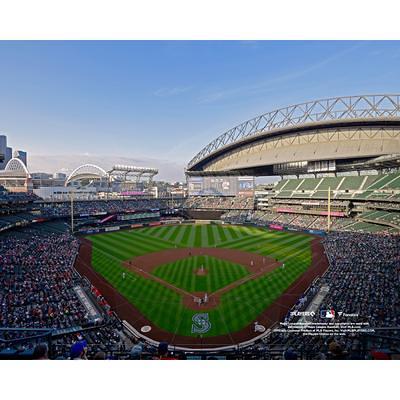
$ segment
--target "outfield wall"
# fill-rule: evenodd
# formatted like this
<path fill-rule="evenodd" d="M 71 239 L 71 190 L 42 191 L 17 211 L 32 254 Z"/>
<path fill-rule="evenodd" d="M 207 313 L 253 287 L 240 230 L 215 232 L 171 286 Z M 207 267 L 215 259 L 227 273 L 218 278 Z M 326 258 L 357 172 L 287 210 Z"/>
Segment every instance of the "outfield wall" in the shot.
<path fill-rule="evenodd" d="M 80 229 L 76 234 L 81 235 L 89 235 L 101 233 L 113 232 L 121 230 L 132 229 L 147 227 L 163 225 L 169 225 L 178 224 L 182 223 L 182 220 L 176 220 L 169 219 L 165 220 L 150 221 L 131 223 L 120 224 L 113 226 L 106 227 L 84 228 Z"/>
<path fill-rule="evenodd" d="M 197 220 L 218 220 L 226 211 L 205 210 L 184 210 L 184 213 L 187 218 Z"/>
<path fill-rule="evenodd" d="M 284 226 L 284 225 L 269 223 L 264 224 L 248 223 L 249 222 L 244 223 L 234 222 L 223 222 L 223 224 L 232 225 L 239 225 L 252 226 L 260 228 L 266 228 L 274 230 L 282 231 L 295 232 L 309 234 L 316 236 L 320 236 L 322 237 L 326 236 L 326 232 L 322 230 L 308 229 L 297 228 Z"/>

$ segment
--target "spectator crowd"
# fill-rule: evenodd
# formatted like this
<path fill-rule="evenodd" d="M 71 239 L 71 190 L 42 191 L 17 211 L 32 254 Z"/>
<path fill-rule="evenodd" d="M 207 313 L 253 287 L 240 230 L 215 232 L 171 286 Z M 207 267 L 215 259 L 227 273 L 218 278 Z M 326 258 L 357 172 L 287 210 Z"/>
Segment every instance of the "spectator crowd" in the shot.
<path fill-rule="evenodd" d="M 74 331 L 84 329 L 89 331 L 86 335 L 86 339 L 89 344 L 90 353 L 101 351 L 118 350 L 122 340 L 119 333 L 122 329 L 116 322 L 115 317 L 105 314 L 101 326 L 97 327 L 95 322 L 90 317 L 87 310 L 79 298 L 74 288 L 83 287 L 86 283 L 77 273 L 73 267 L 73 262 L 79 247 L 78 241 L 66 228 L 62 223 L 45 223 L 38 227 L 9 232 L 1 235 L 0 246 L 0 328 L 10 328 L 2 333 L 0 344 L 0 352 L 6 350 L 10 340 L 22 338 L 29 335 L 41 333 L 40 329 L 50 329 L 53 333 L 53 358 L 66 357 L 70 347 L 76 342 Z M 24 328 L 33 329 L 32 334 L 27 331 L 19 331 L 13 328 Z M 26 349 L 26 345 L 21 345 L 21 349 Z"/>
<path fill-rule="evenodd" d="M 323 288 L 328 291 L 311 322 L 316 323 L 328 322 L 320 310 L 335 309 L 335 322 L 342 323 L 366 323 L 370 332 L 366 334 L 348 334 L 335 337 L 318 335 L 314 336 L 281 332 L 273 333 L 260 344 L 266 349 L 277 349 L 283 352 L 290 351 L 291 357 L 302 358 L 331 358 L 336 359 L 367 358 L 390 358 L 391 354 L 400 354 L 400 238 L 396 236 L 341 232 L 329 234 L 325 239 L 324 244 L 330 264 L 329 268 L 325 275 L 313 284 L 308 291 L 310 300 Z M 300 299 L 295 310 L 304 312 L 310 303 Z M 288 313 L 284 322 L 298 322 L 298 316 Z M 369 350 L 366 354 L 362 352 L 364 346 Z"/>
<path fill-rule="evenodd" d="M 27 228 L 23 233 L 15 232 L 2 236 L 0 246 L 0 325 L 9 327 L 48 328 L 62 329 L 70 326 L 83 325 L 88 322 L 84 308 L 74 293 L 73 286 L 77 283 L 71 265 L 78 249 L 78 241 L 67 232 L 44 232 L 40 230 Z"/>
<path fill-rule="evenodd" d="M 77 295 L 75 288 L 88 285 L 73 268 L 73 262 L 80 244 L 61 221 L 38 224 L 0 234 L 0 328 L 9 328 L 10 332 L 1 334 L 0 352 L 7 349 L 7 341 L 25 334 L 13 332 L 12 328 L 51 329 L 54 334 L 50 350 L 43 342 L 36 345 L 33 357 L 37 358 L 84 359 L 127 358 L 131 359 L 156 358 L 187 358 L 187 353 L 170 354 L 166 343 L 158 348 L 139 341 L 127 333 L 116 316 L 105 312 L 102 322 L 98 324 L 91 320 L 88 311 Z M 374 332 L 368 335 L 322 336 L 306 336 L 272 331 L 270 335 L 247 348 L 219 355 L 230 358 L 327 358 L 388 357 L 392 354 L 400 354 L 400 237 L 391 235 L 376 235 L 350 232 L 333 232 L 323 239 L 330 266 L 326 274 L 313 284 L 295 307 L 299 311 L 306 310 L 314 296 L 318 294 L 322 287 L 329 288 L 319 308 L 324 309 L 330 308 L 349 314 L 357 314 L 357 320 L 367 322 Z M 265 223 L 269 221 L 292 224 L 296 221 L 301 224 L 311 222 L 311 227 L 320 227 L 316 220 L 311 221 L 307 215 L 297 216 L 297 220 L 290 220 L 286 217 L 271 219 L 274 213 L 246 210 L 225 213 L 225 220 L 232 221 Z M 80 211 L 101 210 L 104 204 L 117 209 L 133 207 L 128 201 L 100 202 L 84 202 Z M 323 318 L 318 312 L 312 322 L 322 322 Z M 337 316 L 338 321 L 351 321 L 350 317 Z M 297 320 L 289 314 L 284 321 L 289 322 Z M 362 351 L 367 345 L 368 353 Z"/>

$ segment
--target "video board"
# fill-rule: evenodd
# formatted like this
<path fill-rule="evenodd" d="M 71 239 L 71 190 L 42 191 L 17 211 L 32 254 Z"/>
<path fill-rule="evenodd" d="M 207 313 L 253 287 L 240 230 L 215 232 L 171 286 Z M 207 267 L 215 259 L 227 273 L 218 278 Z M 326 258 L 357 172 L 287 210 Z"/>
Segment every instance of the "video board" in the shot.
<path fill-rule="evenodd" d="M 234 196 L 239 195 L 248 196 L 252 196 L 254 192 L 254 177 L 245 176 L 241 177 L 223 177 L 188 177 L 188 188 L 189 196 Z"/>

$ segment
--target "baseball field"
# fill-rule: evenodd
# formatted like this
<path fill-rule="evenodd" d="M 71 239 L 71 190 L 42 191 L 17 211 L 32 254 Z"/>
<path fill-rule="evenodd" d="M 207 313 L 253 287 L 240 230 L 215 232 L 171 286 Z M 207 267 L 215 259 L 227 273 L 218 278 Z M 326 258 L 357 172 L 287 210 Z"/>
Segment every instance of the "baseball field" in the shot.
<path fill-rule="evenodd" d="M 315 239 L 311 236 L 299 233 L 270 230 L 256 227 L 209 224 L 182 225 L 149 227 L 87 236 L 91 246 L 91 267 L 117 292 L 141 314 L 150 326 L 178 337 L 207 338 L 229 336 L 250 326 L 256 321 L 263 321 L 262 315 L 286 293 L 289 287 L 293 287 L 312 265 L 312 244 Z"/>

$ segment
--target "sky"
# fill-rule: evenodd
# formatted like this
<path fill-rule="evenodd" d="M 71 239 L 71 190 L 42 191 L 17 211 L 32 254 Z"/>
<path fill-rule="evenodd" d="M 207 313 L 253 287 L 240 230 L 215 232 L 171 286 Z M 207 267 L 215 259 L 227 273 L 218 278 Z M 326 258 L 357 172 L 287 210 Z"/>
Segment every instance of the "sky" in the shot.
<path fill-rule="evenodd" d="M 140 166 L 159 167 L 158 179 L 175 181 L 184 179 L 183 168 L 193 156 L 212 140 L 230 128 L 248 119 L 277 108 L 305 101 L 337 96 L 380 93 L 400 93 L 400 42 L 304 41 L 72 41 L 24 42 L 2 41 L 0 47 L 0 134 L 7 134 L 9 146 L 28 151 L 28 166 L 32 172 L 69 170 L 83 163 L 96 161 L 105 168 L 121 161 Z"/>

